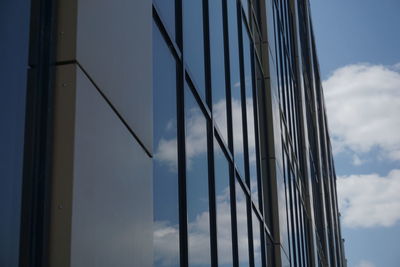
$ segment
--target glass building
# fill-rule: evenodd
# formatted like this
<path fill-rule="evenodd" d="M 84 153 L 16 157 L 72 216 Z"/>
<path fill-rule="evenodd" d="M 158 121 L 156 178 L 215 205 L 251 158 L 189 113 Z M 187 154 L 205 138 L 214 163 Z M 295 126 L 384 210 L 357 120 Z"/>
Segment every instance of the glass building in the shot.
<path fill-rule="evenodd" d="M 337 201 L 336 177 L 308 0 L 57 0 L 7 0 L 1 5 L 1 50 L 6 52 L 0 68 L 5 97 L 1 98 L 1 189 L 0 266 L 85 266 L 227 267 L 346 266 Z"/>

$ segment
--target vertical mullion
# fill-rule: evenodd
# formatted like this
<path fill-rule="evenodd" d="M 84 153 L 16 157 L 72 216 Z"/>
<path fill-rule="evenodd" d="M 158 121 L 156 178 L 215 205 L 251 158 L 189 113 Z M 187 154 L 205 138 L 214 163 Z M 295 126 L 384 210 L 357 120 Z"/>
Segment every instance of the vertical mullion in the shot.
<path fill-rule="evenodd" d="M 216 207 L 215 176 L 214 165 L 214 124 L 212 104 L 212 92 L 210 52 L 209 16 L 209 7 L 208 0 L 203 0 L 203 29 L 204 51 L 204 56 L 206 101 L 211 111 L 211 119 L 207 119 L 207 126 L 208 168 L 209 205 L 210 217 L 209 216 L 210 224 L 210 238 L 211 260 L 211 266 L 215 267 L 218 266 L 218 255 L 217 251 L 218 247 L 217 242 L 217 225 L 216 218 L 217 214 Z"/>
<path fill-rule="evenodd" d="M 259 135 L 259 118 L 258 113 L 259 109 L 258 96 L 258 90 L 257 81 L 258 77 L 256 75 L 256 69 L 255 54 L 254 41 L 253 39 L 250 46 L 251 60 L 251 68 L 252 88 L 253 104 L 254 124 L 255 142 L 256 164 L 257 186 L 258 196 L 258 200 L 257 207 L 260 212 L 260 214 L 264 214 L 263 203 L 263 192 L 261 184 L 260 160 Z M 264 215 L 263 218 L 264 221 Z"/>
<path fill-rule="evenodd" d="M 23 158 L 23 167 L 21 191 L 21 210 L 19 244 L 19 266 L 48 266 L 49 251 L 50 247 L 49 240 L 50 210 L 51 178 L 52 152 L 52 144 L 53 138 L 52 134 L 53 108 L 53 95 L 54 69 L 52 68 L 55 55 L 55 23 L 57 16 L 57 3 L 46 0 L 32 0 L 31 7 L 29 55 L 28 61 L 29 67 L 27 83 L 27 93 L 25 114 Z"/>
<path fill-rule="evenodd" d="M 217 251 L 218 247 L 217 242 L 217 224 L 216 220 L 217 216 L 216 207 L 216 199 L 215 182 L 214 159 L 214 123 L 213 119 L 207 119 L 207 136 L 208 140 L 207 145 L 208 149 L 208 172 L 209 180 L 208 178 L 209 194 L 209 198 L 210 220 L 210 237 L 211 259 L 211 266 L 215 267 L 218 266 L 218 255 Z"/>
<path fill-rule="evenodd" d="M 181 60 L 178 64 L 177 73 L 177 119 L 178 151 L 178 177 L 179 183 L 178 187 L 179 195 L 179 216 L 180 226 L 179 231 L 180 253 L 180 267 L 188 267 L 188 248 L 187 207 L 186 184 L 186 159 L 185 136 L 185 108 L 184 103 L 185 75 L 185 70 L 183 44 L 183 0 L 176 0 L 176 36 L 178 45 L 181 50 Z"/>
<path fill-rule="evenodd" d="M 184 91 L 185 87 L 184 74 L 185 70 L 183 62 L 179 62 L 179 67 L 177 71 L 177 82 L 178 86 L 177 91 L 177 113 L 178 135 L 178 163 L 179 195 L 179 207 L 180 229 L 180 265 L 184 267 L 188 266 L 188 248 L 187 207 L 186 184 L 186 164 L 185 131 L 185 127 L 184 100 Z"/>
<path fill-rule="evenodd" d="M 245 183 L 248 187 L 250 190 L 249 164 L 248 159 L 248 146 L 247 123 L 246 100 L 246 95 L 245 74 L 244 76 L 245 69 L 244 65 L 243 44 L 243 33 L 242 26 L 243 28 L 242 15 L 242 9 L 240 1 L 237 1 L 237 16 L 238 38 L 239 57 L 240 73 L 240 85 L 242 109 L 242 116 L 243 138 L 243 143 L 244 165 L 245 170 L 244 176 L 246 183 Z"/>
<path fill-rule="evenodd" d="M 178 46 L 181 50 L 182 53 L 183 43 L 183 29 L 182 25 L 183 17 L 182 11 L 183 13 L 183 6 L 182 1 L 184 0 L 175 0 L 175 30 L 176 40 L 175 40 Z"/>
<path fill-rule="evenodd" d="M 231 89 L 230 64 L 229 33 L 229 29 L 227 4 L 227 0 L 222 0 L 223 24 L 224 52 L 225 80 L 226 89 L 227 117 L 228 146 L 231 153 L 233 150 L 233 143 L 232 120 L 232 100 Z M 235 180 L 234 155 L 232 152 L 232 161 L 229 162 L 229 174 L 230 196 L 231 221 L 232 231 L 232 243 L 233 265 L 235 267 L 239 267 L 238 250 L 237 223 L 236 203 Z"/>
<path fill-rule="evenodd" d="M 244 164 L 245 170 L 245 183 L 250 190 L 250 185 L 248 153 L 247 117 L 246 106 L 246 100 L 244 66 L 243 43 L 243 24 L 242 20 L 243 18 L 242 13 L 242 9 L 240 1 L 237 1 L 237 17 L 238 39 L 239 56 L 240 74 L 240 88 L 241 92 L 242 112 L 243 141 Z M 245 193 L 246 198 L 247 214 L 248 240 L 248 244 L 249 262 L 251 267 L 255 266 L 254 265 L 254 252 L 252 234 L 252 212 L 251 197 Z"/>

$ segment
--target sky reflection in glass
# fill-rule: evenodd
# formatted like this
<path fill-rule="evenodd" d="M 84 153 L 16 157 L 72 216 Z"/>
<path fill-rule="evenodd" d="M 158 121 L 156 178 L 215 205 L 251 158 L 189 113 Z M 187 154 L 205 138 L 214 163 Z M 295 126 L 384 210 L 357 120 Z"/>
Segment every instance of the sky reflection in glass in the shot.
<path fill-rule="evenodd" d="M 235 162 L 237 166 L 242 177 L 244 177 L 244 168 L 243 145 L 243 136 L 242 113 L 241 88 L 240 79 L 239 57 L 238 40 L 237 15 L 237 8 L 236 1 L 228 1 L 228 14 L 229 40 L 230 62 L 231 87 L 232 103 L 232 119 L 234 152 Z"/>
<path fill-rule="evenodd" d="M 188 232 L 188 252 L 189 266 L 194 266 L 199 267 L 206 266 L 210 266 L 211 262 L 210 249 L 210 232 L 208 178 L 207 143 L 207 122 L 192 93 L 186 83 L 185 90 L 185 103 L 186 157 L 187 202 Z"/>
<path fill-rule="evenodd" d="M 239 266 L 244 267 L 249 265 L 249 250 L 248 231 L 247 208 L 247 198 L 242 189 L 238 181 L 236 181 L 236 199 L 237 221 L 237 228 L 239 255 Z"/>
<path fill-rule="evenodd" d="M 244 23 L 242 23 L 243 43 L 244 72 L 245 80 L 246 105 L 247 127 L 248 142 L 249 164 L 250 188 L 251 189 L 253 201 L 258 204 L 258 190 L 257 167 L 256 144 L 255 123 L 254 110 L 253 87 L 253 81 L 254 77 L 252 69 L 252 54 L 251 43 L 247 28 Z"/>
<path fill-rule="evenodd" d="M 184 56 L 189 69 L 190 74 L 193 76 L 194 82 L 198 88 L 200 96 L 205 100 L 205 83 L 204 60 L 204 49 L 203 26 L 203 7 L 202 0 L 183 0 L 183 36 Z"/>
<path fill-rule="evenodd" d="M 218 143 L 216 139 L 214 139 L 214 149 L 215 171 L 215 183 L 217 214 L 217 233 L 218 255 L 218 266 L 225 267 L 232 266 L 232 245 L 231 210 L 230 202 L 229 171 L 229 164 Z"/>
<path fill-rule="evenodd" d="M 154 55 L 153 60 L 153 72 L 154 78 L 153 82 L 154 90 L 153 97 L 154 109 L 154 138 L 155 152 L 153 164 L 154 227 L 154 266 L 179 266 L 179 226 L 178 193 L 177 151 L 176 96 L 176 63 L 156 26 L 153 25 L 153 51 Z"/>
<path fill-rule="evenodd" d="M 224 54 L 224 50 L 222 6 L 222 0 L 214 0 L 209 2 L 210 33 L 210 49 L 211 71 L 212 92 L 213 112 L 214 118 L 221 133 L 226 143 L 228 142 L 227 133 L 227 120 L 226 99 L 225 76 Z"/>

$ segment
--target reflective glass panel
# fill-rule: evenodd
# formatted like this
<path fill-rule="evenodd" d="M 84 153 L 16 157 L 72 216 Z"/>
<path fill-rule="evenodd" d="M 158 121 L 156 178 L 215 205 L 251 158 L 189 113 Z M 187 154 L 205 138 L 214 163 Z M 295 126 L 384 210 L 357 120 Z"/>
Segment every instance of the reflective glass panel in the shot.
<path fill-rule="evenodd" d="M 154 142 L 155 150 L 153 166 L 154 228 L 154 266 L 179 266 L 179 221 L 178 198 L 177 145 L 176 98 L 176 62 L 155 24 L 153 24 L 153 82 L 154 90 L 153 95 L 154 113 Z"/>
<path fill-rule="evenodd" d="M 242 111 L 241 91 L 240 76 L 239 59 L 238 40 L 237 17 L 237 6 L 235 0 L 228 0 L 228 15 L 229 39 L 230 61 L 231 94 L 232 96 L 232 124 L 234 151 L 235 162 L 237 166 L 242 177 L 244 177 L 243 138 Z"/>
<path fill-rule="evenodd" d="M 208 175 L 207 146 L 207 122 L 195 99 L 187 85 L 185 87 L 185 125 L 186 135 L 185 139 L 186 149 L 187 207 L 188 229 L 188 252 L 189 266 L 194 266 L 198 267 L 205 266 L 210 266 L 211 262 L 210 255 L 210 236 L 209 213 Z"/>
<path fill-rule="evenodd" d="M 249 165 L 250 185 L 253 201 L 258 204 L 258 189 L 257 166 L 256 143 L 255 120 L 255 107 L 254 103 L 256 103 L 253 94 L 253 81 L 254 77 L 252 69 L 252 54 L 251 43 L 249 35 L 246 27 L 244 23 L 242 24 L 243 36 L 243 48 L 244 70 L 245 83 L 246 101 L 247 130 L 248 140 Z"/>
<path fill-rule="evenodd" d="M 215 186 L 216 196 L 217 218 L 217 233 L 218 255 L 218 266 L 225 267 L 233 265 L 232 256 L 232 241 L 231 220 L 231 216 L 229 176 L 229 164 L 218 143 L 216 139 L 214 139 L 214 150 L 215 172 Z"/>
<path fill-rule="evenodd" d="M 254 258 L 254 266 L 257 267 L 261 267 L 262 265 L 262 248 L 260 232 L 260 221 L 257 216 L 253 209 L 252 214 L 252 220 L 253 238 Z"/>
<path fill-rule="evenodd" d="M 226 143 L 228 143 L 227 132 L 227 120 L 226 99 L 225 76 L 224 54 L 224 50 L 222 6 L 222 0 L 214 0 L 209 2 L 210 35 L 210 48 L 211 70 L 212 93 L 213 107 L 213 115 L 219 129 Z"/>
<path fill-rule="evenodd" d="M 24 148 L 25 118 L 26 107 L 27 79 L 29 41 L 30 19 L 30 5 L 31 1 L 27 0 L 13 1 L 1 1 L 0 8 L 0 34 L 1 38 L 0 45 L 1 56 L 0 65 L 0 81 L 1 85 L 0 110 L 0 227 L 0 266 L 14 267 L 18 266 L 20 242 L 20 230 L 23 170 Z"/>
<path fill-rule="evenodd" d="M 194 82 L 198 88 L 200 94 L 205 100 L 205 83 L 204 60 L 204 49 L 203 26 L 203 7 L 202 0 L 183 0 L 183 35 L 184 57 L 189 69 L 190 74 L 193 75 Z"/>
<path fill-rule="evenodd" d="M 248 230 L 247 207 L 247 198 L 240 185 L 236 180 L 236 199 L 237 221 L 237 227 L 238 243 L 239 265 L 244 267 L 249 265 L 249 253 Z"/>
<path fill-rule="evenodd" d="M 163 21 L 164 22 L 168 32 L 172 35 L 171 37 L 174 41 L 175 37 L 175 0 L 153 0 L 157 8 Z"/>

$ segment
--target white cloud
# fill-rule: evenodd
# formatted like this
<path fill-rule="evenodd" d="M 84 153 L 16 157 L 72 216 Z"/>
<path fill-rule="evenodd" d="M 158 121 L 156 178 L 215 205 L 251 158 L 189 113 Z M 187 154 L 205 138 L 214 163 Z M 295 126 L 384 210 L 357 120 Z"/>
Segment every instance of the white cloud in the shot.
<path fill-rule="evenodd" d="M 170 171 L 175 172 L 177 171 L 177 139 L 171 139 L 167 140 L 163 138 L 161 138 L 158 144 L 157 150 L 155 154 L 155 159 L 167 165 L 168 166 Z"/>
<path fill-rule="evenodd" d="M 354 154 L 352 160 L 352 164 L 356 166 L 358 166 L 362 165 L 365 161 L 366 160 L 362 160 L 357 154 Z"/>
<path fill-rule="evenodd" d="M 394 169 L 386 177 L 382 177 L 377 174 L 361 175 L 354 175 L 338 177 L 337 183 L 339 208 L 341 211 L 343 224 L 348 227 L 362 227 L 364 228 L 378 226 L 383 226 L 387 227 L 392 226 L 397 223 L 400 219 L 400 169 Z"/>
<path fill-rule="evenodd" d="M 400 160 L 400 75 L 399 63 L 393 66 L 374 65 L 366 64 L 355 64 L 346 66 L 338 69 L 323 83 L 325 94 L 330 129 L 335 152 L 343 151 L 344 149 L 348 149 L 359 154 L 368 152 L 375 147 L 379 148 L 383 158 L 394 160 Z"/>
<path fill-rule="evenodd" d="M 374 265 L 372 262 L 364 260 L 360 261 L 356 266 L 357 267 L 375 267 L 375 263 Z"/>

